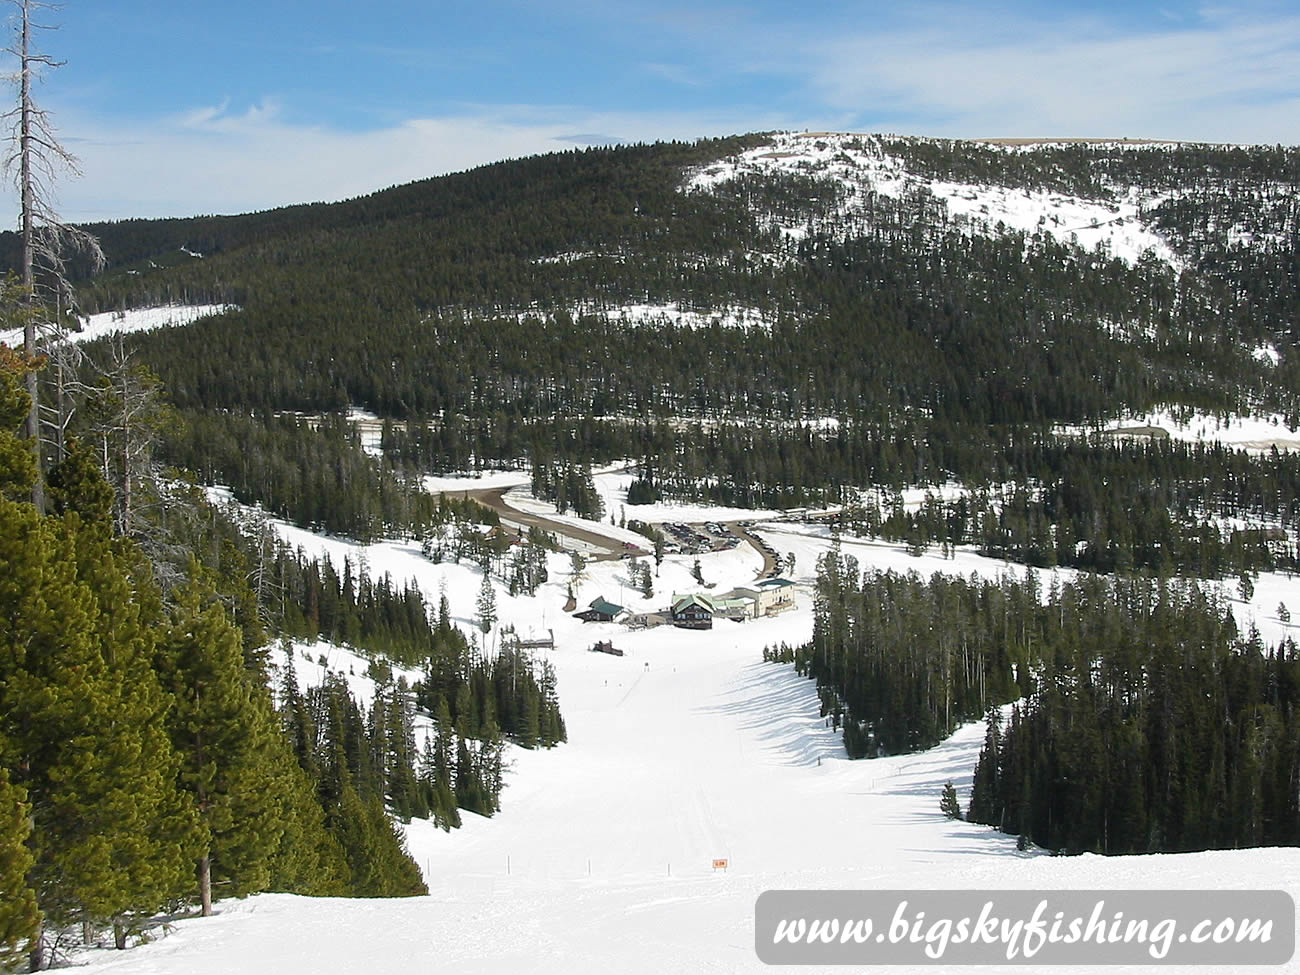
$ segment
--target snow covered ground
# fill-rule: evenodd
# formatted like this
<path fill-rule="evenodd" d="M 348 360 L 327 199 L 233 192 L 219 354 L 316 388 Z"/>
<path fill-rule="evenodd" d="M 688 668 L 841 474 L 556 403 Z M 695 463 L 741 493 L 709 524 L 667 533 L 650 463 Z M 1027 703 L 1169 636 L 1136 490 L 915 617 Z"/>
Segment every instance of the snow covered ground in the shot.
<path fill-rule="evenodd" d="M 692 330 L 713 327 L 749 329 L 769 329 L 772 323 L 760 309 L 734 305 L 704 310 L 685 308 L 676 303 L 638 303 L 607 307 L 588 302 L 573 304 L 568 310 L 571 317 L 597 316 L 619 325 L 633 327 L 644 325 L 667 325 Z M 538 308 L 516 313 L 519 320 L 547 314 Z"/>
<path fill-rule="evenodd" d="M 1140 208 L 1157 203 L 1156 197 L 1143 197 L 1135 189 L 1119 188 L 1114 202 L 1084 199 L 1051 192 L 934 180 L 908 170 L 903 160 L 885 152 L 880 137 L 840 133 L 778 133 L 773 143 L 699 168 L 687 182 L 686 191 L 708 192 L 745 173 L 794 173 L 832 180 L 847 190 L 841 210 L 841 232 L 854 227 L 854 219 L 868 219 L 861 205 L 870 192 L 897 199 L 924 191 L 943 201 L 950 216 L 975 232 L 992 233 L 998 225 L 1030 234 L 1040 231 L 1090 250 L 1103 245 L 1111 255 L 1133 263 L 1147 251 L 1178 268 L 1181 264 L 1167 241 L 1140 220 Z M 778 225 L 787 236 L 800 238 L 813 230 L 807 224 L 785 223 Z M 1125 151 L 1143 151 L 1128 146 Z"/>
<path fill-rule="evenodd" d="M 124 312 L 109 312 L 92 315 L 84 319 L 81 331 L 69 334 L 69 339 L 75 343 L 87 342 L 114 334 L 151 331 L 161 328 L 186 326 L 203 317 L 219 314 L 234 309 L 231 305 L 208 304 L 204 305 L 174 305 L 128 310 Z M 0 343 L 15 347 L 23 341 L 23 329 L 0 330 Z"/>
<path fill-rule="evenodd" d="M 1255 416 L 1219 416 L 1191 410 L 1174 410 L 1166 408 L 1139 414 L 1133 414 L 1109 421 L 1100 429 L 1118 431 L 1157 428 L 1164 430 L 1174 439 L 1191 442 L 1219 443 L 1252 451 L 1266 451 L 1275 446 L 1280 450 L 1300 450 L 1300 431 L 1289 430 L 1281 415 Z M 1093 432 L 1091 428 L 1062 427 L 1060 431 L 1065 434 L 1084 434 Z"/>
<path fill-rule="evenodd" d="M 817 558 L 831 543 L 825 526 L 780 523 L 758 529 L 779 552 L 795 552 L 799 607 L 780 617 L 694 632 L 662 628 L 631 633 L 616 624 L 583 624 L 560 611 L 570 572 L 565 555 L 551 556 L 551 578 L 534 599 L 497 592 L 500 618 L 527 634 L 554 630 L 557 649 L 551 653 L 570 742 L 549 752 L 512 749 L 503 811 L 490 820 L 466 814 L 464 828 L 446 834 L 418 820 L 408 828 L 408 846 L 429 880 L 429 897 L 403 900 L 307 899 L 277 894 L 220 903 L 218 917 L 180 921 L 168 937 L 129 952 L 95 951 L 78 956 L 88 972 L 131 972 L 143 975 L 454 970 L 470 973 L 744 973 L 764 971 L 752 947 L 754 902 L 769 889 L 1282 889 L 1300 898 L 1300 850 L 1254 850 L 1117 858 L 1059 858 L 1015 851 L 1015 840 L 938 814 L 939 790 L 952 779 L 965 803 L 983 729 L 972 724 L 927 753 L 851 763 L 819 714 L 814 687 L 786 666 L 761 662 L 763 645 L 805 640 L 812 629 L 810 588 Z M 444 590 L 460 623 L 468 628 L 481 576 L 469 566 L 433 565 L 400 540 L 364 547 L 367 570 L 417 581 L 432 601 Z M 593 563 L 579 589 L 579 604 L 601 595 L 636 609 L 662 607 L 672 591 L 694 590 L 689 557 L 667 557 L 650 600 L 633 592 L 625 562 Z M 843 548 L 864 566 L 995 575 L 1007 567 L 969 552 L 911 557 L 899 546 L 845 539 Z M 762 565 L 757 553 L 745 547 L 699 558 L 706 580 L 724 588 L 749 582 Z M 1300 592 L 1292 580 L 1264 577 L 1238 617 L 1258 616 L 1268 641 L 1287 631 L 1274 612 L 1279 597 Z M 274 523 L 283 538 L 335 560 L 362 558 L 363 547 Z M 299 647 L 299 680 L 319 679 L 301 652 L 357 674 L 365 662 L 342 648 Z M 586 651 L 597 639 L 609 639 L 627 655 L 621 658 Z"/>
<path fill-rule="evenodd" d="M 634 472 L 617 471 L 594 476 L 593 481 L 604 505 L 607 516 L 611 512 L 648 523 L 661 524 L 666 522 L 695 523 L 776 517 L 778 512 L 683 503 L 667 501 L 642 505 L 627 505 L 627 490 L 638 475 Z"/>
<path fill-rule="evenodd" d="M 430 475 L 425 477 L 422 482 L 426 490 L 432 493 L 452 493 L 465 491 L 512 487 L 531 483 L 531 473 L 526 470 L 485 470 L 477 472 L 468 472 L 440 475 Z"/>
<path fill-rule="evenodd" d="M 346 411 L 346 419 L 356 427 L 363 451 L 368 455 L 374 457 L 382 457 L 382 436 L 383 420 L 375 414 L 359 407 L 353 406 Z"/>

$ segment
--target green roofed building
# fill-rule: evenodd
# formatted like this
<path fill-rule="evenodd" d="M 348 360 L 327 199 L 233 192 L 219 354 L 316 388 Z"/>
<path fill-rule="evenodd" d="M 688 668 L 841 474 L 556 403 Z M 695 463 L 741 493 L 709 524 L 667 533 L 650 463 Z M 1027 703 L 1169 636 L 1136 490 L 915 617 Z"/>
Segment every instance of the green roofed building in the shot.
<path fill-rule="evenodd" d="M 756 609 L 756 603 L 754 599 L 736 595 L 723 595 L 713 600 L 716 608 L 715 615 L 734 620 L 742 620 L 754 618 Z"/>
<path fill-rule="evenodd" d="M 678 627 L 698 629 L 711 629 L 713 618 L 717 610 L 716 604 L 710 597 L 697 594 L 675 596 L 672 603 L 671 614 L 673 624 Z"/>
<path fill-rule="evenodd" d="M 794 583 L 787 579 L 781 578 L 773 578 L 760 581 L 752 587 L 758 594 L 758 615 L 772 615 L 794 608 Z"/>
<path fill-rule="evenodd" d="M 614 620 L 625 612 L 625 607 L 609 602 L 602 597 L 598 597 L 590 603 L 588 610 L 574 614 L 575 617 L 581 619 L 585 622 L 608 622 Z"/>

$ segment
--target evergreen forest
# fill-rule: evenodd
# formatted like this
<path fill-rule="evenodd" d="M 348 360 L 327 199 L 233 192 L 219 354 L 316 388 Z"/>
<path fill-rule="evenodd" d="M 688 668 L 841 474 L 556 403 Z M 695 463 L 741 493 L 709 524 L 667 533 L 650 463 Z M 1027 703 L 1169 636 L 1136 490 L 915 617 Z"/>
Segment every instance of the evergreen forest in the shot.
<path fill-rule="evenodd" d="M 807 644 L 766 651 L 816 681 L 823 708 L 855 759 L 929 748 L 966 720 L 988 724 L 967 816 L 1059 852 L 1129 853 L 1300 843 L 1300 674 L 1295 645 L 1238 632 L 1212 581 L 1298 569 L 1300 466 L 1296 450 L 1185 442 L 1150 429 L 1115 435 L 1110 422 L 1157 409 L 1182 418 L 1267 417 L 1280 441 L 1300 430 L 1300 149 L 1262 146 L 1047 144 L 1014 153 L 988 144 L 890 137 L 805 138 L 825 164 L 765 165 L 777 137 L 758 134 L 690 143 L 597 147 L 504 162 L 346 200 L 245 214 L 89 224 L 106 265 L 69 252 L 40 287 L 88 314 L 203 302 L 226 309 L 187 326 L 86 342 L 46 341 L 35 359 L 0 346 L 0 967 L 57 963 L 71 942 L 140 939 L 160 913 L 210 912 L 213 899 L 264 891 L 383 897 L 425 892 L 397 821 L 426 817 L 446 829 L 501 808 L 506 744 L 547 749 L 566 740 L 553 670 L 522 653 L 506 630 L 491 654 L 412 584 L 290 550 L 267 525 L 210 502 L 216 484 L 248 508 L 361 542 L 402 536 L 435 562 L 468 563 L 483 577 L 476 619 L 484 642 L 495 625 L 494 586 L 529 594 L 546 580 L 546 535 L 511 546 L 490 510 L 423 490 L 425 475 L 503 467 L 529 471 L 534 494 L 588 519 L 606 517 L 590 468 L 622 460 L 637 470 L 628 505 L 669 499 L 751 508 L 837 505 L 836 533 L 951 553 L 959 545 L 1022 566 L 1079 570 L 1044 593 L 1033 573 L 989 579 L 865 572 L 839 546 L 819 564 L 814 632 Z M 979 222 L 944 200 L 943 183 L 1085 202 L 1158 235 L 1163 247 L 1134 256 L 1082 245 L 1044 217 L 1034 229 Z M 340 673 L 306 689 L 297 678 L 317 640 L 360 654 L 376 692 L 363 701 Z M 11 275 L 0 294 L 6 325 L 22 326 L 34 296 Z M 912 175 L 906 192 L 883 192 L 867 174 L 888 164 Z M 382 419 L 379 443 L 366 448 L 349 415 L 361 408 Z M 0 262 L 20 272 L 22 241 L 3 233 Z M 79 328 L 70 305 L 46 313 L 55 334 Z M 34 405 L 42 437 L 19 432 Z"/>
<path fill-rule="evenodd" d="M 460 824 L 462 809 L 489 817 L 500 808 L 506 743 L 547 748 L 565 740 L 553 671 L 510 646 L 486 655 L 452 623 L 448 603 L 430 608 L 418 587 L 293 552 L 258 518 L 239 520 L 154 457 L 121 448 L 151 434 L 147 426 L 96 428 L 94 418 L 113 410 L 108 395 L 89 397 L 43 476 L 46 511 L 30 501 L 39 474 L 32 445 L 17 434 L 29 403 L 22 381 L 31 364 L 0 346 L 0 789 L 0 968 L 60 964 L 70 946 L 108 941 L 120 948 L 147 937 L 162 917 L 211 912 L 214 900 L 268 890 L 326 896 L 392 897 L 426 893 L 423 875 L 408 853 L 398 819 L 427 818 L 448 830 Z M 328 672 L 318 687 L 299 684 L 294 640 L 352 646 L 369 658 L 374 700 L 358 700 L 344 675 Z M 400 506 L 392 524 L 418 524 L 458 539 L 456 557 L 478 558 L 502 575 L 511 569 L 457 506 L 448 502 L 415 512 Z"/>
<path fill-rule="evenodd" d="M 1080 575 L 1075 581 L 1054 580 L 1045 593 L 1034 571 L 998 580 L 860 571 L 854 559 L 836 550 L 819 564 L 814 636 L 805 646 L 768 648 L 766 659 L 789 661 L 812 680 L 851 757 L 869 757 L 930 748 L 960 724 L 986 716 L 986 734 L 973 779 L 968 817 L 1055 852 L 1116 854 L 1185 851 L 1253 846 L 1300 845 L 1300 659 L 1294 640 L 1266 646 L 1256 631 L 1240 633 L 1223 596 L 1211 585 L 1148 575 Z"/>
<path fill-rule="evenodd" d="M 594 462 L 637 460 L 655 497 L 767 508 L 861 502 L 861 492 L 956 483 L 987 493 L 960 509 L 903 518 L 878 505 L 882 533 L 921 545 L 970 544 L 1015 560 L 1110 572 L 1144 567 L 1220 577 L 1294 564 L 1294 546 L 1256 544 L 1264 534 L 1297 530 L 1295 456 L 1096 433 L 1106 420 L 1158 408 L 1186 416 L 1272 415 L 1283 439 L 1300 427 L 1300 362 L 1295 325 L 1300 307 L 1300 151 L 1278 147 L 1062 144 L 1017 151 L 976 143 L 885 137 L 841 138 L 837 158 L 848 178 L 815 167 L 769 170 L 752 164 L 769 135 L 719 140 L 596 148 L 505 162 L 348 200 L 245 215 L 87 225 L 103 244 L 108 268 L 95 277 L 68 258 L 83 310 L 104 311 L 173 302 L 219 302 L 230 309 L 189 326 L 122 339 L 121 355 L 155 376 L 175 412 L 158 448 L 164 457 L 298 522 L 367 540 L 401 525 L 416 533 L 436 517 L 415 482 L 426 473 L 526 465 L 540 495 L 596 518 L 581 472 Z M 926 186 L 943 181 L 1087 202 L 1113 210 L 1134 193 L 1142 200 L 1134 219 L 1161 237 L 1169 253 L 1125 258 L 1058 233 L 976 225 Z M 354 406 L 385 419 L 379 464 L 362 457 L 341 417 Z M 892 159 L 921 182 L 900 196 L 873 189 L 862 161 Z M 697 315 L 696 325 L 664 312 L 627 322 L 626 310 L 639 305 Z M 703 188 L 691 179 L 725 164 L 735 172 Z M 729 325 L 734 309 L 745 309 L 763 324 Z M 13 235 L 0 235 L 0 255 L 13 252 Z"/>

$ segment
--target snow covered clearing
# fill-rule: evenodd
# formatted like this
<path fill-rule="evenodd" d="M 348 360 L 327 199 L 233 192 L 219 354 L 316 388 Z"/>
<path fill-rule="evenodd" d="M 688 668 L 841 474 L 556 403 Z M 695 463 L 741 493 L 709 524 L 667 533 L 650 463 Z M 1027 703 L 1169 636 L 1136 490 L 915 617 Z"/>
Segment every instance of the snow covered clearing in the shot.
<path fill-rule="evenodd" d="M 83 319 L 81 331 L 69 333 L 68 339 L 75 343 L 88 342 L 111 335 L 151 331 L 162 328 L 179 327 L 191 324 L 198 319 L 234 310 L 236 306 L 221 304 L 205 304 L 201 305 L 172 305 L 95 314 Z M 0 342 L 15 347 L 23 341 L 23 329 L 0 330 Z"/>
<path fill-rule="evenodd" d="M 552 264 L 567 264 L 589 259 L 594 259 L 603 256 L 593 251 L 585 251 L 581 252 L 568 252 L 560 254 L 535 258 L 532 263 L 539 265 Z"/>
<path fill-rule="evenodd" d="M 1194 410 L 1165 408 L 1144 413 L 1128 415 L 1108 422 L 1099 429 L 1119 433 L 1130 432 L 1135 436 L 1149 436 L 1151 430 L 1163 430 L 1173 439 L 1190 442 L 1216 443 L 1253 451 L 1266 452 L 1275 446 L 1280 450 L 1300 450 L 1300 432 L 1289 429 L 1280 413 L 1261 416 L 1214 415 Z M 1094 432 L 1093 428 L 1061 427 L 1060 433 L 1080 435 Z"/>
<path fill-rule="evenodd" d="M 423 487 L 431 493 L 437 494 L 501 488 L 508 488 L 531 483 L 531 473 L 526 470 L 508 470 L 486 469 L 478 472 L 461 472 L 426 476 L 422 480 Z"/>
<path fill-rule="evenodd" d="M 331 673 L 343 676 L 347 681 L 353 696 L 369 709 L 375 698 L 376 682 L 370 674 L 370 661 L 364 656 L 351 649 L 320 640 L 310 641 L 292 641 L 290 647 L 299 690 L 303 692 L 322 684 L 327 674 Z M 423 676 L 418 670 L 405 669 L 389 663 L 394 678 L 404 677 L 410 685 Z M 281 670 L 286 666 L 279 646 L 274 646 L 270 657 L 272 665 Z"/>
<path fill-rule="evenodd" d="M 767 329 L 772 326 L 759 309 L 732 306 L 704 311 L 692 309 L 684 309 L 675 303 L 629 305 L 607 310 L 603 313 L 609 320 L 630 326 L 649 324 L 671 325 L 679 328 L 700 329 L 714 326 L 745 329 L 759 328 Z"/>
<path fill-rule="evenodd" d="M 590 316 L 602 318 L 615 325 L 636 328 L 644 325 L 665 326 L 694 330 L 714 327 L 748 329 L 770 329 L 772 324 L 764 312 L 755 308 L 733 305 L 705 310 L 683 307 L 677 303 L 642 303 L 610 306 L 583 301 L 566 309 L 573 319 Z M 516 313 L 519 322 L 532 318 L 546 318 L 552 313 L 537 307 Z"/>
<path fill-rule="evenodd" d="M 950 217 L 978 233 L 993 233 L 999 226 L 1031 234 L 1042 231 L 1063 242 L 1074 242 L 1088 251 L 1102 246 L 1112 255 L 1134 264 L 1146 251 L 1178 268 L 1182 265 L 1165 239 L 1141 221 L 1141 210 L 1159 201 L 1157 197 L 1143 196 L 1134 188 L 1118 188 L 1115 202 L 1084 199 L 1051 192 L 935 180 L 909 171 L 902 160 L 885 152 L 880 137 L 839 133 L 778 133 L 772 143 L 699 168 L 688 180 L 685 190 L 709 192 L 746 174 L 790 173 L 836 181 L 846 191 L 837 223 L 840 234 L 864 230 L 870 219 L 866 205 L 872 193 L 897 199 L 923 192 L 943 201 Z M 777 223 L 786 236 L 801 238 L 815 229 L 807 223 Z"/>
<path fill-rule="evenodd" d="M 554 504 L 534 497 L 528 484 L 510 489 L 502 498 L 506 504 L 519 511 L 544 517 L 551 521 L 600 535 L 618 544 L 626 543 L 638 546 L 646 545 L 646 537 L 610 522 L 611 512 L 616 522 L 620 513 L 617 507 L 611 509 L 607 503 L 604 520 L 598 521 L 590 520 L 571 513 L 560 514 Z"/>
<path fill-rule="evenodd" d="M 652 504 L 627 505 L 628 488 L 638 475 L 632 472 L 620 471 L 593 476 L 593 482 L 605 508 L 607 515 L 612 512 L 621 517 L 625 514 L 628 520 L 634 519 L 649 523 L 659 524 L 667 522 L 693 523 L 771 518 L 779 516 L 779 512 L 713 506 L 666 501 Z"/>
<path fill-rule="evenodd" d="M 931 751 L 870 761 L 848 762 L 837 734 L 819 717 L 815 687 L 787 666 L 761 662 L 763 645 L 806 640 L 812 629 L 811 591 L 816 558 L 832 544 L 826 526 L 780 523 L 757 528 L 778 551 L 797 554 L 798 608 L 779 617 L 695 632 L 664 627 L 634 632 L 615 624 L 583 624 L 560 611 L 570 572 L 565 555 L 550 557 L 551 578 L 533 599 L 498 593 L 499 618 L 527 634 L 554 630 L 557 649 L 547 656 L 555 666 L 570 742 L 551 751 L 513 749 L 502 811 L 490 820 L 466 814 L 464 828 L 446 834 L 418 820 L 407 828 L 409 848 L 429 880 L 429 897 L 400 900 L 309 899 L 276 894 L 220 903 L 218 917 L 180 921 L 169 936 L 129 952 L 93 951 L 77 956 L 87 972 L 129 971 L 143 975 L 444 970 L 486 973 L 764 972 L 753 950 L 753 902 L 768 889 L 1282 889 L 1300 898 L 1300 849 L 1243 850 L 1180 855 L 1060 858 L 1016 851 L 1014 838 L 940 816 L 937 803 L 943 783 L 953 780 L 964 806 L 983 728 L 971 724 Z M 459 623 L 467 627 L 481 577 L 473 567 L 429 563 L 412 543 L 396 541 L 363 547 L 368 571 L 415 579 L 432 600 L 445 589 Z M 635 609 L 663 606 L 672 591 L 692 591 L 690 557 L 667 557 L 649 600 L 632 590 L 625 562 L 589 565 L 578 592 L 580 606 L 599 594 Z M 1009 567 L 965 550 L 946 560 L 935 553 L 912 558 L 899 546 L 847 539 L 841 545 L 863 566 L 996 575 Z M 747 545 L 733 551 L 699 556 L 705 579 L 721 588 L 749 583 L 762 563 Z M 1293 581 L 1263 577 L 1242 613 L 1259 614 L 1266 641 L 1285 631 L 1275 605 Z M 271 522 L 287 541 L 336 560 L 361 558 L 362 547 Z M 303 649 L 357 672 L 363 661 L 336 647 L 299 648 L 299 678 L 309 680 Z M 624 658 L 586 652 L 597 639 L 611 639 Z"/>
<path fill-rule="evenodd" d="M 900 573 L 915 571 L 925 579 L 936 573 L 968 577 L 975 574 L 985 579 L 995 579 L 1009 573 L 1020 579 L 1029 571 L 1037 576 L 1043 598 L 1047 597 L 1054 576 L 1064 582 L 1077 578 L 1079 571 L 1068 568 L 1036 568 L 983 556 L 969 546 L 960 546 L 953 549 L 951 558 L 944 559 L 938 546 L 932 546 L 921 555 L 909 554 L 904 544 L 841 536 L 841 552 L 856 559 L 860 569 L 872 568 Z M 1285 623 L 1278 616 L 1279 603 L 1285 604 L 1289 610 L 1300 604 L 1300 580 L 1284 573 L 1261 573 L 1254 579 L 1254 592 L 1250 600 L 1240 600 L 1236 580 L 1209 583 L 1220 588 L 1227 599 L 1241 634 L 1245 635 L 1254 624 L 1265 643 L 1275 644 L 1287 636 L 1300 641 L 1300 613 L 1295 622 Z M 798 570 L 791 578 L 809 592 L 815 581 L 815 561 L 830 548 L 831 533 L 828 525 L 795 523 L 758 524 L 753 530 L 780 554 L 794 553 Z"/>

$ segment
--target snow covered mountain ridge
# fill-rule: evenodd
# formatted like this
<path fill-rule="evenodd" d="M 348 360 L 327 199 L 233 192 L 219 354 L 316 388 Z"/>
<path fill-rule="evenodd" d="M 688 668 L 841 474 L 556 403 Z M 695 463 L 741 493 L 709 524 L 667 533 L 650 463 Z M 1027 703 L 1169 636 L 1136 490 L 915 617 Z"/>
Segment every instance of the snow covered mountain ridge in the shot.
<path fill-rule="evenodd" d="M 788 174 L 825 182 L 839 190 L 837 205 L 822 221 L 783 220 L 774 214 L 772 220 L 782 233 L 796 239 L 829 230 L 840 238 L 869 230 L 873 219 L 872 204 L 876 196 L 897 200 L 915 196 L 929 197 L 943 204 L 947 217 L 970 232 L 988 234 L 1016 230 L 1031 235 L 1040 232 L 1090 250 L 1101 247 L 1132 264 L 1147 252 L 1178 268 L 1182 263 L 1166 239 L 1151 224 L 1145 213 L 1164 198 L 1161 194 L 1133 186 L 1114 185 L 1111 199 L 1095 199 L 1039 189 L 1026 189 L 992 183 L 974 183 L 930 178 L 910 166 L 906 158 L 892 151 L 897 141 L 881 136 L 827 133 L 778 133 L 771 144 L 696 169 L 686 181 L 686 192 L 710 192 L 746 177 L 769 177 Z M 1157 144 L 1096 143 L 1089 146 L 1125 152 L 1142 152 Z M 986 144 L 992 152 L 1022 153 L 1038 147 Z M 935 140 L 909 139 L 911 144 L 939 143 Z"/>

